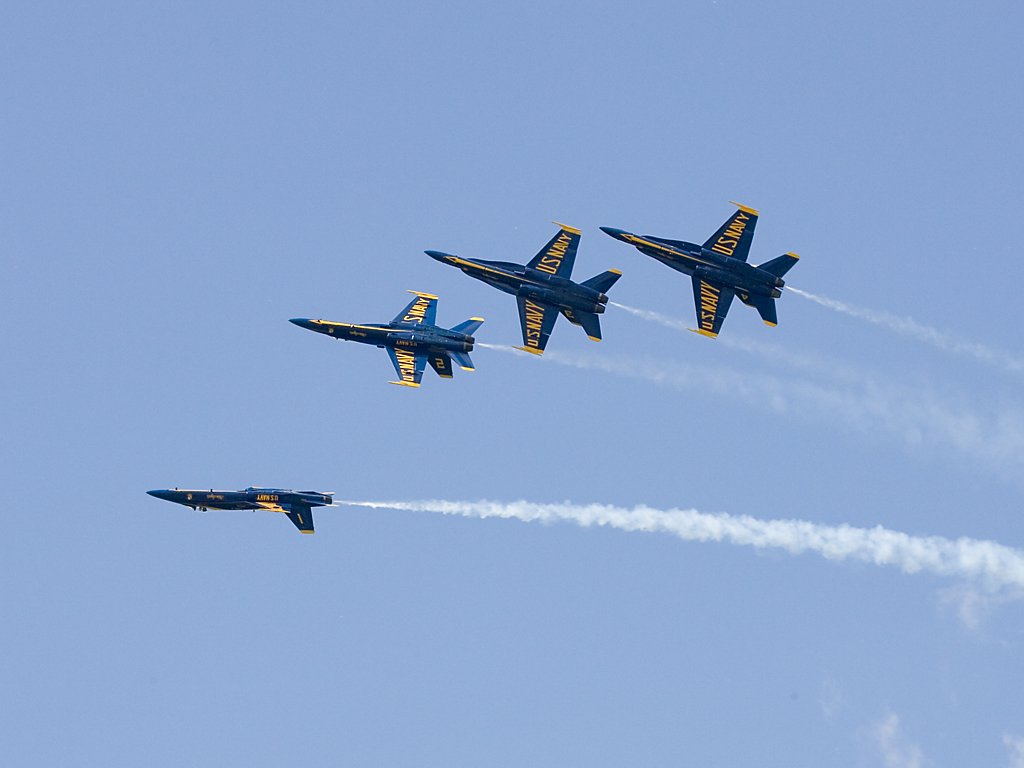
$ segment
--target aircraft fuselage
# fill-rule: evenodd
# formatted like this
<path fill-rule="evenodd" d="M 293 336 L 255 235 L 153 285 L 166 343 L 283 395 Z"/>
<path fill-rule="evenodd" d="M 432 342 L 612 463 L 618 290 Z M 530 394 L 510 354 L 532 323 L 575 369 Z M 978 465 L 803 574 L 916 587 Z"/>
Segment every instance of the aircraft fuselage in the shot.
<path fill-rule="evenodd" d="M 244 490 L 236 491 L 176 489 L 147 491 L 151 496 L 198 509 L 284 511 L 277 508 L 284 504 L 302 504 L 310 507 L 323 506 L 332 504 L 332 497 L 328 494 L 312 491 L 295 491 L 284 489 L 251 487 Z"/>
<path fill-rule="evenodd" d="M 533 300 L 558 308 L 600 314 L 605 312 L 608 297 L 599 291 L 545 271 L 507 262 L 470 259 L 435 251 L 426 252 L 437 260 L 455 267 L 472 277 L 488 284 L 508 294 Z"/>
<path fill-rule="evenodd" d="M 291 320 L 292 324 L 339 339 L 373 345 L 381 348 L 388 347 L 410 351 L 428 352 L 439 351 L 472 352 L 475 341 L 473 336 L 432 325 L 409 326 L 396 323 L 382 324 L 353 324 L 319 320 L 297 318 Z"/>
<path fill-rule="evenodd" d="M 696 244 L 683 241 L 671 241 L 648 235 L 641 236 L 620 230 L 602 227 L 605 232 L 622 241 L 635 246 L 638 250 L 675 270 L 688 275 L 694 275 L 709 282 L 734 288 L 740 293 L 759 294 L 778 299 L 785 282 L 782 278 L 739 259 Z"/>

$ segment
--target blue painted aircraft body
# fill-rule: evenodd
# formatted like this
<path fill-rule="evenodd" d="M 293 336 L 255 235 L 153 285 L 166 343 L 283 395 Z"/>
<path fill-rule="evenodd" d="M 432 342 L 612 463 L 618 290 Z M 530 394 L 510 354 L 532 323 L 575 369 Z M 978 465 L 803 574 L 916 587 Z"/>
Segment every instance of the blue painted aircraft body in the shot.
<path fill-rule="evenodd" d="M 582 327 L 592 341 L 601 341 L 602 334 L 598 315 L 605 312 L 608 299 L 606 293 L 622 274 L 617 270 L 610 270 L 581 283 L 574 282 L 570 279 L 581 235 L 580 230 L 559 224 L 560 230 L 529 263 L 523 265 L 507 262 L 467 258 L 428 249 L 425 253 L 440 262 L 456 267 L 468 275 L 516 297 L 519 311 L 523 342 L 522 350 L 539 355 L 543 353 L 559 313 L 563 314 L 571 323 Z"/>
<path fill-rule="evenodd" d="M 290 320 L 293 324 L 334 338 L 374 345 L 387 350 L 400 380 L 389 383 L 418 388 L 427 362 L 443 378 L 453 378 L 453 362 L 466 371 L 476 370 L 469 354 L 474 348 L 475 340 L 472 335 L 485 320 L 476 316 L 449 329 L 436 326 L 435 321 L 438 297 L 430 294 L 409 291 L 417 297 L 388 324 L 355 324 L 297 318 Z"/>
<path fill-rule="evenodd" d="M 332 492 L 296 491 L 285 489 L 248 487 L 244 490 L 231 491 L 173 489 L 147 491 L 149 495 L 204 511 L 209 509 L 226 510 L 259 510 L 284 513 L 302 534 L 314 534 L 312 507 L 333 505 Z"/>
<path fill-rule="evenodd" d="M 708 240 L 700 244 L 632 233 L 611 227 L 600 227 L 607 234 L 631 245 L 675 270 L 691 276 L 698 326 L 695 332 L 713 338 L 718 335 L 734 296 L 758 311 L 765 324 L 775 326 L 778 322 L 775 302 L 785 284 L 783 277 L 799 258 L 795 253 L 787 253 L 758 266 L 748 264 L 747 259 L 759 211 L 734 203 L 738 209 Z"/>

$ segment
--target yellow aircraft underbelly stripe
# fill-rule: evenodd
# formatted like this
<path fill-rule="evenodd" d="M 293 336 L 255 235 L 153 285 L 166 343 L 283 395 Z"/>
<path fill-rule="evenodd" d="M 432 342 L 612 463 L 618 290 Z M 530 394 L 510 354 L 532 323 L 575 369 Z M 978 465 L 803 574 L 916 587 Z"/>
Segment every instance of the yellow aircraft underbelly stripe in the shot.
<path fill-rule="evenodd" d="M 473 262 L 465 260 L 460 257 L 454 257 L 455 261 L 453 263 L 459 266 L 465 266 L 469 268 L 493 273 L 505 278 L 512 278 L 522 282 L 540 286 L 544 285 L 538 281 L 532 280 L 524 276 L 502 271 Z"/>
<path fill-rule="evenodd" d="M 719 266 L 712 262 L 708 262 L 689 255 L 677 250 L 661 244 L 649 241 L 634 235 L 630 241 L 634 244 L 640 244 L 660 250 L 668 253 L 674 257 L 686 259 L 701 264 L 715 267 Z"/>
<path fill-rule="evenodd" d="M 409 328 L 390 328 L 374 325 L 365 325 L 335 322 L 319 320 L 320 321 L 314 321 L 321 325 L 342 328 L 381 331 L 391 333 L 414 333 L 417 329 Z"/>

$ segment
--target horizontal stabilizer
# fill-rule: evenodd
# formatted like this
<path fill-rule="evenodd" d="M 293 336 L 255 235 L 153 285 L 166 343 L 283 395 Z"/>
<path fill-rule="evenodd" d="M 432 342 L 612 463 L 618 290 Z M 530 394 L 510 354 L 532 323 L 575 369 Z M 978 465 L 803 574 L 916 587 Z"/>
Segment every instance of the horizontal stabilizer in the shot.
<path fill-rule="evenodd" d="M 573 310 L 563 309 L 562 312 L 570 322 L 583 328 L 589 339 L 596 341 L 601 341 L 602 337 L 599 317 L 596 313 Z"/>
<path fill-rule="evenodd" d="M 475 366 L 468 353 L 457 351 L 451 351 L 449 354 L 454 363 L 459 366 L 462 370 L 471 371 L 475 370 Z"/>
<path fill-rule="evenodd" d="M 749 297 L 748 303 L 756 308 L 765 324 L 772 326 L 776 326 L 778 322 L 776 308 L 776 303 L 773 298 L 761 295 L 753 295 Z"/>
<path fill-rule="evenodd" d="M 431 366 L 441 378 L 453 378 L 452 359 L 444 352 L 437 352 L 430 355 L 429 362 Z"/>
<path fill-rule="evenodd" d="M 286 514 L 301 533 L 308 534 L 314 533 L 314 529 L 312 515 L 310 506 L 304 504 L 292 503 L 289 510 Z"/>
<path fill-rule="evenodd" d="M 484 321 L 484 319 L 479 317 L 473 317 L 468 320 L 458 324 L 451 329 L 453 331 L 472 336 Z"/>
<path fill-rule="evenodd" d="M 759 269 L 764 270 L 778 277 L 783 277 L 796 263 L 799 259 L 799 256 L 793 253 L 787 253 L 758 266 Z"/>
<path fill-rule="evenodd" d="M 605 294 L 615 283 L 621 275 L 620 270 L 609 270 L 580 283 L 582 285 L 593 289 Z"/>

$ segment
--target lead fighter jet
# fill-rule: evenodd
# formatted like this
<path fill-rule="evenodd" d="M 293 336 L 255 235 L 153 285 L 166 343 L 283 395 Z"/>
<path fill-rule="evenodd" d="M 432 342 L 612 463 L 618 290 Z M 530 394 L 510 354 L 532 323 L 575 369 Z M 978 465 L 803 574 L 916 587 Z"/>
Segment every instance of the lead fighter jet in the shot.
<path fill-rule="evenodd" d="M 475 341 L 472 335 L 483 322 L 483 318 L 474 317 L 449 329 L 434 326 L 438 297 L 430 294 L 408 291 L 417 297 L 388 324 L 355 324 L 298 318 L 289 320 L 292 324 L 339 339 L 355 341 L 386 348 L 400 380 L 389 383 L 419 388 L 427 361 L 442 378 L 453 378 L 453 361 L 466 371 L 476 370 L 468 353 L 473 350 Z"/>
<path fill-rule="evenodd" d="M 785 284 L 783 277 L 800 257 L 793 253 L 787 253 L 758 266 L 746 263 L 758 216 L 758 210 L 734 203 L 738 209 L 703 245 L 646 235 L 640 236 L 613 227 L 600 227 L 607 234 L 632 246 L 672 268 L 691 276 L 698 324 L 697 333 L 713 338 L 718 335 L 734 295 L 758 311 L 765 324 L 773 327 L 778 323 L 775 302 Z"/>
<path fill-rule="evenodd" d="M 581 235 L 580 230 L 559 223 L 560 230 L 527 265 L 506 262 L 469 259 L 437 251 L 427 250 L 426 254 L 438 261 L 457 267 L 465 273 L 517 298 L 524 345 L 519 349 L 539 355 L 543 353 L 559 312 L 575 325 L 581 326 L 592 341 L 600 341 L 602 337 L 598 315 L 605 311 L 608 298 L 606 293 L 622 274 L 617 270 L 610 270 L 581 283 L 574 283 L 570 278 Z"/>
<path fill-rule="evenodd" d="M 146 491 L 149 495 L 204 511 L 208 509 L 229 510 L 261 510 L 286 514 L 302 534 L 314 534 L 314 529 L 311 508 L 318 506 L 333 506 L 333 492 L 295 491 L 284 489 L 250 487 L 240 491 L 190 490 L 175 489 Z"/>

